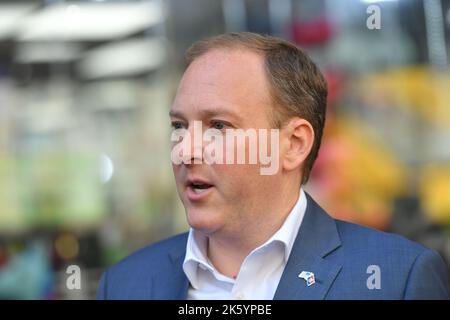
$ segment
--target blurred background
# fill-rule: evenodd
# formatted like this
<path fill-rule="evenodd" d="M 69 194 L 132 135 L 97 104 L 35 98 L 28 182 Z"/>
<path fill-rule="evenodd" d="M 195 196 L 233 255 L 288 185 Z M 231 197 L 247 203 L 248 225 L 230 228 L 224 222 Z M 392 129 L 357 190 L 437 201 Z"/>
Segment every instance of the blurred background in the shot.
<path fill-rule="evenodd" d="M 337 218 L 400 234 L 435 249 L 450 263 L 450 84 L 449 60 L 450 44 L 450 0 L 395 0 L 387 1 L 335 0 L 205 0 L 98 1 L 25 0 L 21 1 L 0 1 L 0 299 L 93 299 L 100 275 L 104 269 L 140 247 L 188 229 L 182 205 L 177 196 L 170 163 L 170 127 L 168 112 L 184 67 L 183 55 L 187 47 L 196 40 L 228 31 L 251 31 L 279 36 L 297 43 L 319 64 L 329 82 L 329 110 L 322 148 L 306 190 Z M 68 265 L 78 265 L 81 270 L 81 290 L 69 290 L 66 285 Z"/>

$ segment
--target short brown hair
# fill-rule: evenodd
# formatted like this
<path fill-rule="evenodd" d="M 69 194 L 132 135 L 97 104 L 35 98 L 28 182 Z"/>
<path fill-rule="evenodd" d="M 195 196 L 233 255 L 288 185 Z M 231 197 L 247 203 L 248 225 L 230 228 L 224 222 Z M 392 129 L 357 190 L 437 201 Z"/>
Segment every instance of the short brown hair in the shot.
<path fill-rule="evenodd" d="M 305 162 L 302 180 L 303 184 L 307 182 L 313 165 L 318 155 L 325 121 L 327 96 L 327 84 L 321 72 L 315 64 L 303 51 L 293 44 L 285 40 L 274 37 L 247 32 L 223 34 L 195 42 L 186 52 L 186 58 L 187 66 L 200 56 L 213 49 L 226 48 L 226 49 L 239 48 L 248 49 L 264 55 L 265 60 L 266 72 L 272 87 L 271 95 L 274 103 L 273 122 L 274 127 L 280 128 L 292 117 L 298 116 L 305 119 L 312 125 L 315 137 L 312 149 Z"/>

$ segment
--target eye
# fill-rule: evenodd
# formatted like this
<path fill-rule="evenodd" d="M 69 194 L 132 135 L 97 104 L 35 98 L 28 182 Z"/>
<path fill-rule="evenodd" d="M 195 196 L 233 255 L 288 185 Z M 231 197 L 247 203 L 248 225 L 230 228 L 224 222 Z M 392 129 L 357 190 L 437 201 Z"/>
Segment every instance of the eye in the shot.
<path fill-rule="evenodd" d="M 227 123 L 223 121 L 212 121 L 212 127 L 215 129 L 219 130 L 223 130 L 227 127 L 229 127 L 231 126 Z"/>
<path fill-rule="evenodd" d="M 175 130 L 184 128 L 184 124 L 183 123 L 178 121 L 175 121 L 171 123 L 172 128 Z"/>

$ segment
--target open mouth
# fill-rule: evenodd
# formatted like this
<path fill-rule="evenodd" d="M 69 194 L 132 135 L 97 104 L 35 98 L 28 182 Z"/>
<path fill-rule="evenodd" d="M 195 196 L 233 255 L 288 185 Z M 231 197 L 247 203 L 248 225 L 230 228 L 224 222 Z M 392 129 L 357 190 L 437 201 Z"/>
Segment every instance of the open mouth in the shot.
<path fill-rule="evenodd" d="M 210 188 L 213 187 L 212 185 L 204 183 L 190 183 L 189 186 L 196 194 L 199 194 L 204 192 Z"/>

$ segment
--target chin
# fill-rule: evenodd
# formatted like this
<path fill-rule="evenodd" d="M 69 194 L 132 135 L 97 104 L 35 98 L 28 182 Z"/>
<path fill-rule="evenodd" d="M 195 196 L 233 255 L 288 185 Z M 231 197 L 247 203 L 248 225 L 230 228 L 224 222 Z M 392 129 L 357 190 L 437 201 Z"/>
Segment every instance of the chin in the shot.
<path fill-rule="evenodd" d="M 218 230 L 223 226 L 223 220 L 215 214 L 211 214 L 211 211 L 206 212 L 201 209 L 197 209 L 191 208 L 186 210 L 187 217 L 187 221 L 190 226 L 191 227 L 196 230 L 209 234 L 213 233 Z"/>

